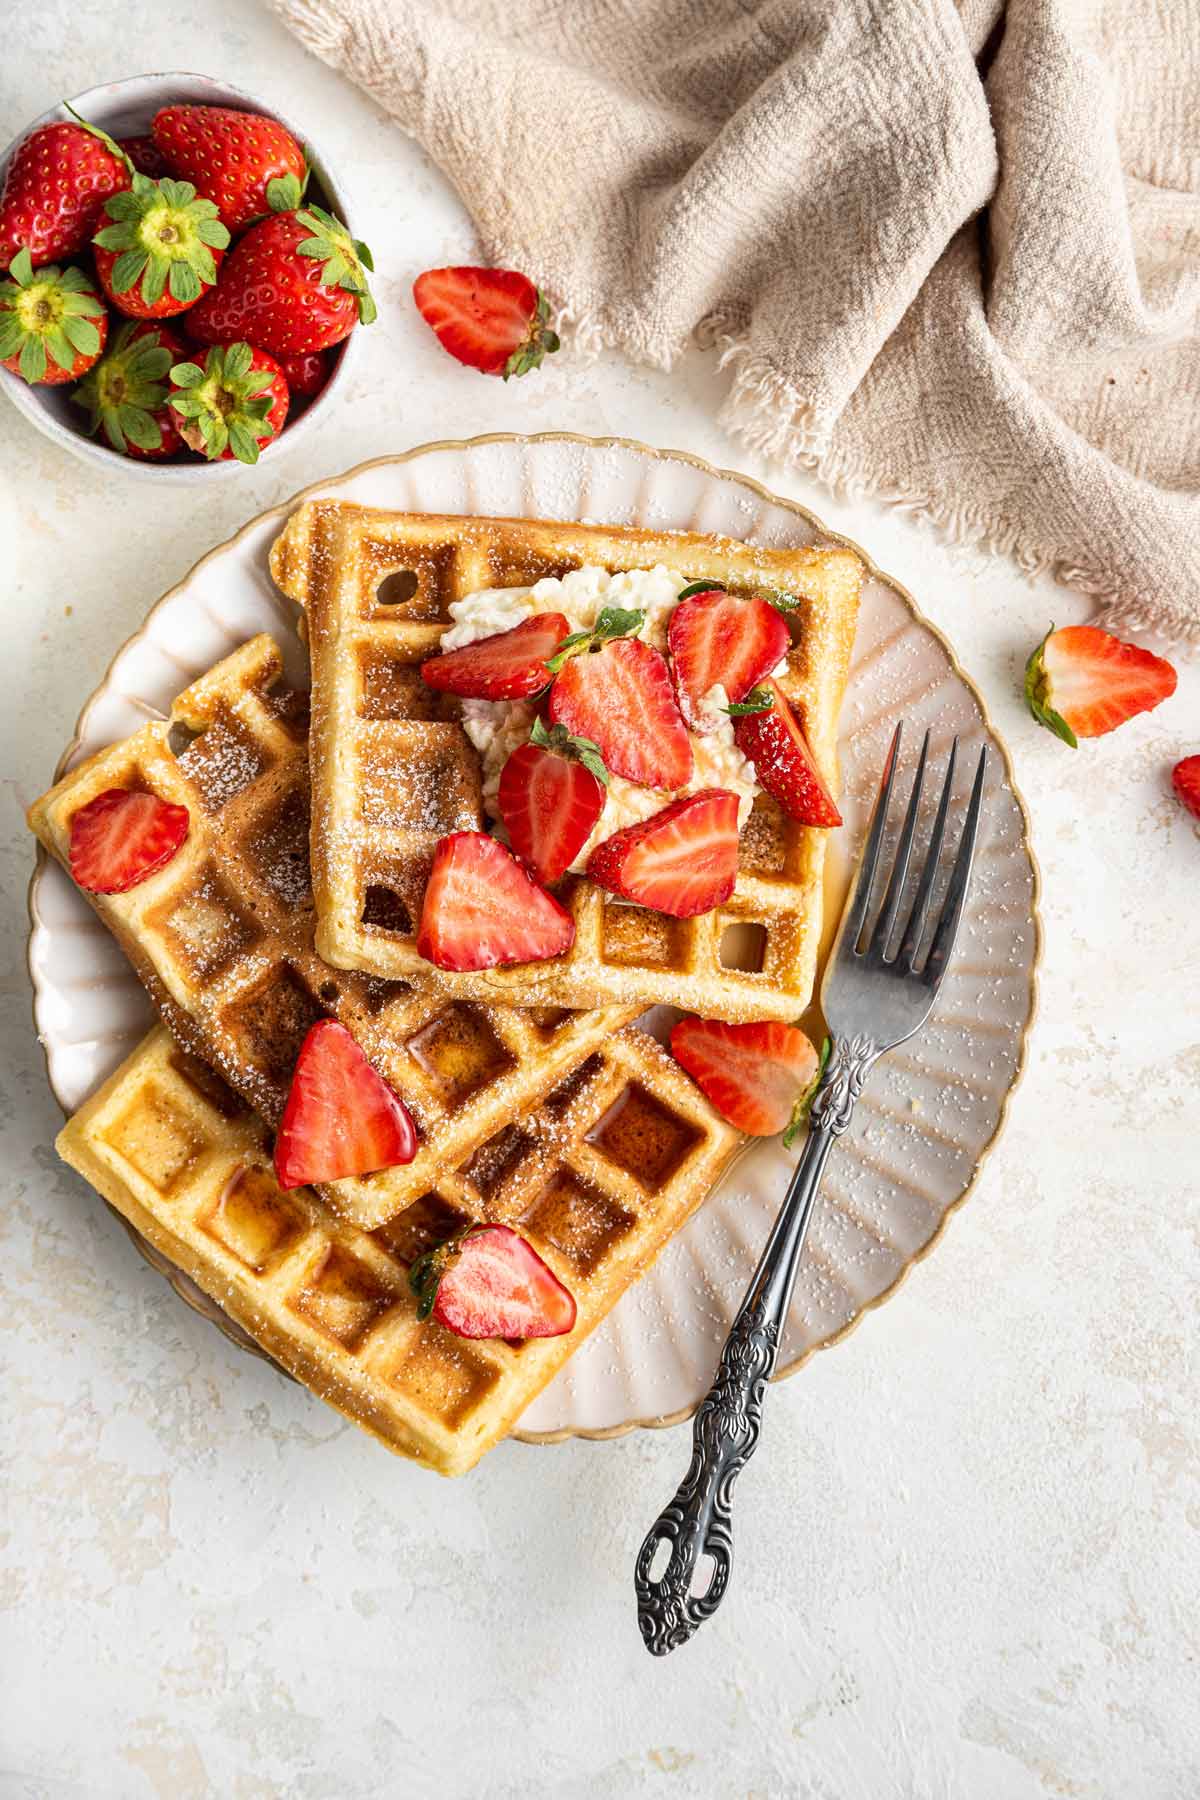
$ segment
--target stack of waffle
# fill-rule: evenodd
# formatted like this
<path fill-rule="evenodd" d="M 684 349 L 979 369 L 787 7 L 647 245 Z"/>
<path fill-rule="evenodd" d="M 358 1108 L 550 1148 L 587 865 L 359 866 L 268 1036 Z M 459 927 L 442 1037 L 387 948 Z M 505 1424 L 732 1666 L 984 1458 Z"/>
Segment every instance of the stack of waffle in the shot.
<path fill-rule="evenodd" d="M 414 938 L 433 847 L 443 833 L 481 827 L 479 763 L 450 702 L 423 688 L 418 665 L 437 650 L 452 601 L 481 588 L 517 585 L 588 564 L 613 571 L 658 565 L 741 592 L 780 588 L 799 598 L 798 630 L 784 685 L 826 777 L 834 781 L 836 720 L 852 636 L 860 567 L 847 551 L 758 552 L 712 538 L 518 522 L 393 515 L 323 501 L 299 508 L 273 550 L 272 571 L 282 591 L 303 606 L 313 665 L 312 730 L 306 697 L 284 686 L 279 648 L 265 635 L 250 641 L 179 695 L 170 715 L 76 767 L 30 810 L 33 831 L 66 867 L 73 815 L 108 788 L 145 789 L 188 809 L 188 837 L 168 864 L 127 893 L 88 895 L 147 987 L 163 1022 L 64 1128 L 57 1148 L 143 1235 L 205 1290 L 282 1365 L 387 1445 L 449 1475 L 467 1470 L 499 1439 L 705 1195 L 741 1140 L 634 1019 L 664 999 L 716 1018 L 795 1017 L 810 997 L 819 931 L 823 833 L 792 825 L 762 796 L 743 835 L 737 889 L 721 912 L 682 922 L 615 903 L 584 879 L 568 880 L 563 898 L 578 923 L 574 950 L 551 963 L 448 975 L 418 957 Z M 303 1037 L 318 1018 L 338 1018 L 410 1110 L 419 1146 L 410 1164 L 285 1194 L 273 1180 L 270 1149 Z M 516 1228 L 577 1298 L 575 1328 L 557 1339 L 467 1341 L 419 1317 L 406 1275 L 417 1256 L 477 1221 Z M 728 926 L 757 924 L 762 956 L 750 971 L 721 961 Z"/>

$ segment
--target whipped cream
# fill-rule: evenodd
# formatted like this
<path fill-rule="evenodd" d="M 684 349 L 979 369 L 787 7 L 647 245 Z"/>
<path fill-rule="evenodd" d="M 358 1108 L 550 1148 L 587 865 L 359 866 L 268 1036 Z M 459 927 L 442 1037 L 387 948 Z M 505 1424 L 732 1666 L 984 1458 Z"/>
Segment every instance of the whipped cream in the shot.
<path fill-rule="evenodd" d="M 665 652 L 669 617 L 678 600 L 679 577 L 659 564 L 654 569 L 612 573 L 591 565 L 524 587 L 480 590 L 449 606 L 454 625 L 442 636 L 441 650 L 448 651 L 516 626 L 535 613 L 560 612 L 574 631 L 592 628 L 604 607 L 637 608 L 647 615 L 638 636 Z M 648 819 L 674 799 L 706 788 L 721 788 L 737 794 L 739 831 L 748 819 L 758 787 L 753 765 L 735 745 L 732 719 L 720 710 L 729 703 L 722 684 L 715 684 L 704 696 L 704 713 L 718 723 L 703 736 L 689 731 L 694 771 L 687 785 L 667 793 L 646 788 L 611 773 L 605 803 L 596 827 L 570 868 L 581 873 L 594 846 L 624 827 Z M 483 801 L 490 818 L 500 821 L 497 797 L 501 771 L 510 754 L 529 738 L 536 712 L 531 704 L 466 698 L 461 703 L 463 729 L 481 757 Z"/>

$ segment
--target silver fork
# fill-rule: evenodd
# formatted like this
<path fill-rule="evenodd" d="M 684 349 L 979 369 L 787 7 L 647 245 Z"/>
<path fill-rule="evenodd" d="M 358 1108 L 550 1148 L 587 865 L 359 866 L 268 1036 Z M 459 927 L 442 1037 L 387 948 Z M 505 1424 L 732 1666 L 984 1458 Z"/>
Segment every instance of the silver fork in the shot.
<path fill-rule="evenodd" d="M 728 1586 L 732 1564 L 732 1489 L 758 1444 L 766 1385 L 772 1373 L 824 1166 L 834 1142 L 847 1129 L 855 1102 L 876 1060 L 924 1027 L 936 999 L 961 919 L 974 857 L 987 763 L 986 745 L 981 751 L 961 834 L 935 922 L 930 926 L 959 742 L 952 746 L 922 871 L 902 930 L 896 942 L 930 746 L 926 733 L 889 873 L 879 869 L 902 738 L 902 721 L 892 739 L 860 862 L 820 988 L 822 1007 L 832 1041 L 831 1054 L 811 1107 L 808 1136 L 775 1224 L 722 1351 L 716 1379 L 694 1418 L 692 1463 L 677 1493 L 643 1540 L 635 1571 L 639 1626 L 649 1652 L 663 1656 L 685 1642 L 718 1607 Z M 692 1592 L 699 1556 L 711 1557 L 713 1567 L 702 1592 Z M 671 1551 L 662 1573 L 652 1578 L 650 1566 L 664 1543 Z M 873 893 L 886 877 L 882 898 L 872 907 Z"/>

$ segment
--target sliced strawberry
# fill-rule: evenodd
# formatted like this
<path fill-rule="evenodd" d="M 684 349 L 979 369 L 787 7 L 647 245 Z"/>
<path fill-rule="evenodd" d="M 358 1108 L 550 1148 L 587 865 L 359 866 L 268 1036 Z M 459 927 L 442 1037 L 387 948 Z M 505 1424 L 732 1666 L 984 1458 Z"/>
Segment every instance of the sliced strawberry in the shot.
<path fill-rule="evenodd" d="M 736 882 L 738 855 L 738 796 L 722 789 L 706 789 L 673 802 L 647 820 L 622 829 L 595 846 L 585 869 L 589 879 L 623 898 L 675 917 L 686 918 L 706 912 L 728 899 Z"/>
<path fill-rule="evenodd" d="M 692 775 L 692 751 L 686 727 L 676 705 L 665 660 L 656 649 L 635 638 L 619 638 L 569 660 L 555 678 L 549 701 L 549 719 L 563 724 L 572 735 L 596 742 L 607 769 L 633 782 L 656 789 L 673 790 L 685 785 Z"/>
<path fill-rule="evenodd" d="M 686 1016 L 672 1028 L 670 1050 L 717 1110 L 741 1131 L 758 1136 L 771 1136 L 786 1129 L 818 1070 L 818 1055 L 805 1033 L 796 1026 L 774 1021 L 733 1024 Z"/>
<path fill-rule="evenodd" d="M 274 1160 L 277 1183 L 285 1189 L 357 1176 L 413 1161 L 418 1146 L 412 1119 L 402 1101 L 369 1062 L 349 1031 L 341 1023 L 327 1017 L 313 1024 L 301 1047 L 276 1139 Z"/>
<path fill-rule="evenodd" d="M 528 698 L 551 680 L 545 663 L 569 632 L 568 620 L 560 613 L 533 614 L 514 627 L 430 659 L 422 665 L 421 675 L 428 687 L 466 697 L 503 700 Z"/>
<path fill-rule="evenodd" d="M 573 738 L 558 724 L 549 731 L 536 719 L 530 741 L 511 753 L 502 770 L 498 790 L 498 806 L 513 848 L 539 882 L 556 882 L 573 862 L 594 829 L 605 804 L 604 767 L 594 743 Z"/>
<path fill-rule="evenodd" d="M 423 904 L 417 943 L 418 953 L 437 967 L 453 970 L 477 970 L 505 964 L 544 960 L 567 951 L 575 939 L 575 923 L 568 913 L 534 881 L 514 856 L 487 833 L 465 831 L 444 836 L 437 844 Z"/>
<path fill-rule="evenodd" d="M 1172 664 L 1154 654 L 1090 625 L 1051 630 L 1033 653 L 1026 667 L 1025 696 L 1034 718 L 1074 748 L 1078 738 L 1105 735 L 1137 713 L 1152 709 L 1174 693 L 1178 679 Z"/>
<path fill-rule="evenodd" d="M 815 761 L 798 718 L 775 680 L 767 679 L 761 690 L 772 702 L 766 709 L 734 719 L 734 740 L 745 756 L 754 763 L 756 777 L 761 787 L 771 794 L 790 817 L 803 824 L 825 828 L 841 826 L 842 818 Z"/>
<path fill-rule="evenodd" d="M 410 1283 L 419 1300 L 418 1316 L 423 1320 L 431 1316 L 445 1328 L 462 1337 L 517 1340 L 563 1335 L 574 1327 L 577 1311 L 575 1299 L 524 1237 L 506 1225 L 479 1226 L 422 1257 L 410 1270 Z"/>
<path fill-rule="evenodd" d="M 445 349 L 459 361 L 482 372 L 510 377 L 523 375 L 540 364 L 544 355 L 560 348 L 557 335 L 548 327 L 549 306 L 532 281 L 518 271 L 472 267 L 451 267 L 424 271 L 413 284 L 413 297 L 418 309 Z"/>
<path fill-rule="evenodd" d="M 1180 761 L 1172 770 L 1172 782 L 1175 792 L 1182 803 L 1195 817 L 1200 818 L 1200 754 L 1194 754 Z"/>
<path fill-rule="evenodd" d="M 682 599 L 672 614 L 667 634 L 675 689 L 682 715 L 691 729 L 704 734 L 715 729 L 722 719 L 705 707 L 705 697 L 715 684 L 722 684 L 730 702 L 739 702 L 786 656 L 791 640 L 786 622 L 776 609 L 760 598 L 739 599 L 716 589 Z"/>
<path fill-rule="evenodd" d="M 69 858 L 71 874 L 81 888 L 95 893 L 121 893 L 138 885 L 170 862 L 188 835 L 189 815 L 186 807 L 166 802 L 150 792 L 112 788 L 103 792 L 75 813 L 71 822 Z"/>

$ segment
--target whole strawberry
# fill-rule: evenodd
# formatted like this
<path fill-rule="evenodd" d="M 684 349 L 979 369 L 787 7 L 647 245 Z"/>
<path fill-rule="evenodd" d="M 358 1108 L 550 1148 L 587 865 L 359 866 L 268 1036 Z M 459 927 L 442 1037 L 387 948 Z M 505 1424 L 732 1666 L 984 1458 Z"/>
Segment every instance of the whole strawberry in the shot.
<path fill-rule="evenodd" d="M 63 121 L 39 127 L 17 147 L 10 162 L 0 194 L 0 269 L 7 269 L 21 247 L 28 249 L 35 265 L 57 262 L 84 250 L 97 226 L 105 200 L 129 185 L 130 169 L 115 144 L 106 136 L 81 123 Z"/>
<path fill-rule="evenodd" d="M 374 267 L 366 245 L 350 237 L 345 225 L 317 205 L 281 212 L 251 226 L 229 255 L 216 288 L 202 299 L 189 316 L 188 331 L 202 342 L 223 343 L 244 339 L 281 356 L 327 348 L 346 338 L 357 323 L 370 324 L 377 315 L 364 273 Z"/>
<path fill-rule="evenodd" d="M 138 460 L 160 460 L 182 449 L 178 417 L 169 404 L 168 376 L 171 366 L 185 356 L 184 342 L 168 327 L 152 321 L 126 321 L 119 327 L 106 354 L 94 366 L 70 398 L 89 413 L 89 431 L 92 436 L 102 431 L 112 449 Z"/>
<path fill-rule="evenodd" d="M 280 433 L 289 410 L 288 386 L 278 363 L 269 354 L 244 342 L 209 348 L 203 369 L 192 360 L 175 364 L 169 373 L 174 392 L 169 403 L 183 421 L 179 429 L 186 444 L 210 460 L 235 458 L 250 465 L 257 462 L 261 447 Z"/>
<path fill-rule="evenodd" d="M 9 280 L 0 283 L 0 364 L 32 384 L 57 385 L 81 377 L 101 356 L 107 333 L 107 314 L 91 280 L 79 269 L 52 266 L 33 269 L 29 250 L 23 247 L 12 260 Z"/>
<path fill-rule="evenodd" d="M 130 189 L 106 200 L 104 211 L 111 222 L 96 233 L 93 244 L 97 273 L 108 298 L 122 311 L 135 318 L 164 318 L 189 309 L 216 280 L 219 262 L 229 241 L 229 230 L 217 219 L 214 202 L 198 197 L 192 184 L 168 179 L 157 182 L 135 172 Z"/>
<path fill-rule="evenodd" d="M 292 135 L 275 119 L 230 108 L 180 104 L 161 109 L 152 120 L 153 141 L 174 174 L 193 183 L 199 193 L 214 201 L 222 221 L 234 234 L 267 212 L 299 204 L 307 172 L 304 154 Z M 270 192 L 276 181 L 282 186 Z"/>

